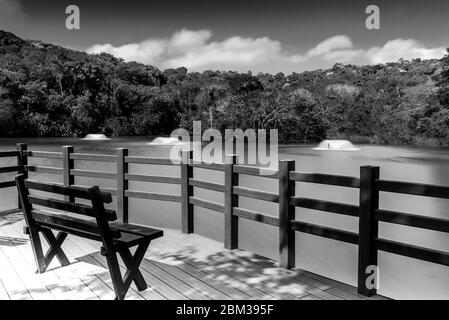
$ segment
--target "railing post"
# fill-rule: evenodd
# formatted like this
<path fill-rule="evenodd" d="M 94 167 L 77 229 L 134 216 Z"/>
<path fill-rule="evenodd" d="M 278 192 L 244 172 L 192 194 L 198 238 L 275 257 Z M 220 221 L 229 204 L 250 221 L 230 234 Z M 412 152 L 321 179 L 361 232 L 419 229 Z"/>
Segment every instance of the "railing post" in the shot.
<path fill-rule="evenodd" d="M 290 199 L 295 196 L 295 181 L 290 181 L 289 176 L 289 171 L 295 171 L 295 160 L 281 160 L 278 167 L 279 179 L 279 266 L 282 268 L 289 269 L 294 267 L 295 263 L 295 231 L 291 229 L 291 225 L 290 221 L 295 219 L 295 206 L 290 205 Z"/>
<path fill-rule="evenodd" d="M 239 185 L 238 178 L 239 178 L 238 174 L 234 172 L 234 165 L 237 164 L 237 155 L 229 155 L 225 157 L 225 178 L 224 221 L 224 247 L 231 250 L 238 248 L 238 217 L 233 215 L 233 208 L 238 206 L 238 195 L 235 195 L 233 191 L 233 187 Z"/>
<path fill-rule="evenodd" d="M 63 173 L 63 184 L 66 186 L 70 186 L 74 184 L 75 183 L 74 178 L 75 177 L 71 174 L 71 170 L 74 169 L 74 161 L 70 156 L 74 151 L 74 150 L 73 146 L 64 146 L 62 147 L 63 151 L 62 153 Z M 75 198 L 72 196 L 65 196 L 66 201 L 73 202 L 75 202 Z"/>
<path fill-rule="evenodd" d="M 28 164 L 27 145 L 28 144 L 22 143 L 18 143 L 17 145 L 17 149 L 19 153 L 17 159 L 17 166 L 19 166 L 19 169 L 18 173 L 20 174 L 24 174 L 25 175 L 25 179 L 28 178 L 28 174 L 26 168 Z M 21 206 L 20 195 L 18 195 L 18 207 L 20 210 Z"/>
<path fill-rule="evenodd" d="M 193 186 L 190 185 L 189 180 L 191 178 L 193 178 L 193 168 L 190 163 L 193 153 L 192 151 L 182 151 L 181 174 L 181 197 L 182 201 L 181 205 L 182 215 L 182 232 L 188 234 L 194 232 L 194 223 L 193 206 L 190 202 L 189 198 L 193 195 Z"/>
<path fill-rule="evenodd" d="M 126 175 L 128 172 L 128 163 L 124 160 L 128 155 L 128 149 L 124 148 L 116 148 L 117 162 L 116 166 L 117 172 L 117 211 L 118 215 L 122 217 L 122 221 L 125 223 L 129 223 L 129 213 L 128 198 L 125 193 L 128 188 L 128 180 L 126 179 Z"/>
<path fill-rule="evenodd" d="M 373 271 L 377 273 L 377 252 L 375 240 L 378 236 L 378 222 L 374 216 L 375 211 L 379 206 L 379 192 L 375 186 L 375 182 L 379 177 L 379 167 L 365 166 L 361 166 L 360 171 L 359 218 L 358 276 L 358 293 L 367 296 L 375 295 L 377 291 L 376 289 L 377 283 L 373 285 L 367 283 Z M 374 268 L 372 272 L 366 268 L 370 267 Z M 379 274 L 375 274 L 376 281 Z"/>

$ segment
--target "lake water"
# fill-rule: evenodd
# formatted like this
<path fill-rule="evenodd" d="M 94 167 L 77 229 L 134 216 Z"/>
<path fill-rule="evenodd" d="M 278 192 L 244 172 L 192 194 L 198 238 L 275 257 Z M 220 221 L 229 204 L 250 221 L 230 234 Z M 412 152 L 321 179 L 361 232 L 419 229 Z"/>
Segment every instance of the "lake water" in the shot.
<path fill-rule="evenodd" d="M 313 150 L 313 146 L 288 145 L 279 147 L 279 159 L 296 159 L 296 171 L 302 171 L 357 176 L 361 165 L 380 165 L 380 174 L 383 179 L 396 180 L 443 185 L 449 185 L 449 148 L 400 147 L 361 145 L 359 151 L 323 151 Z M 449 299 L 449 268 L 388 253 L 379 252 L 380 284 L 379 293 L 394 298 Z M 357 262 L 357 246 L 301 233 L 296 233 L 296 266 L 356 286 Z M 14 149 L 17 142 L 27 142 L 30 150 L 60 151 L 62 145 L 74 145 L 76 152 L 106 153 L 114 154 L 115 148 L 124 147 L 129 148 L 129 155 L 167 157 L 171 147 L 146 145 L 152 138 L 140 137 L 136 138 L 118 138 L 105 141 L 84 141 L 80 139 L 0 139 L 0 150 Z M 180 228 L 180 204 L 136 199 L 130 199 L 130 221 L 139 223 L 168 228 Z M 260 223 L 239 219 L 239 247 L 278 260 L 278 235 L 277 228 Z M 424 197 L 380 193 L 380 208 L 449 219 L 449 201 Z M 449 252 L 449 235 L 443 233 L 421 230 L 414 228 L 380 223 L 380 237 Z M 358 204 L 358 190 L 339 187 L 297 183 L 297 195 L 318 199 L 354 204 Z M 358 219 L 329 213 L 297 208 L 297 219 L 354 232 L 358 231 Z M 223 242 L 223 214 L 195 207 L 195 233 Z M 277 193 L 277 180 L 241 175 L 240 185 Z M 179 176 L 179 169 L 166 166 L 130 165 L 130 171 L 134 173 L 175 176 Z M 130 189 L 153 192 L 179 194 L 179 186 L 149 183 L 130 182 Z M 239 206 L 277 216 L 277 205 L 242 197 Z M 17 197 L 14 187 L 0 190 L 0 210 L 16 207 Z M 84 169 L 115 172 L 114 164 L 77 161 L 75 167 Z M 223 173 L 198 169 L 194 169 L 195 178 L 223 183 Z M 217 202 L 223 202 L 223 195 L 213 191 L 195 189 L 195 196 Z M 78 177 L 76 184 L 98 184 L 104 187 L 116 187 L 113 181 Z M 31 158 L 30 164 L 60 167 L 58 160 Z M 30 174 L 30 176 L 49 181 L 62 181 L 60 176 L 42 174 Z M 1 165 L 14 164 L 15 160 L 0 159 Z M 13 174 L 2 174 L 2 182 Z"/>

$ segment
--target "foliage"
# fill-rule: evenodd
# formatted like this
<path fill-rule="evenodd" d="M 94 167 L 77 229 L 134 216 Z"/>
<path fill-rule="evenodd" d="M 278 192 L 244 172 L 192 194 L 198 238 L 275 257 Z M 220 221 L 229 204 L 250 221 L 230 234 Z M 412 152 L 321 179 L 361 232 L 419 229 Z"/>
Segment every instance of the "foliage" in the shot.
<path fill-rule="evenodd" d="M 359 66 L 337 64 L 330 69 L 284 75 L 256 74 L 219 71 L 189 72 L 183 67 L 161 71 L 155 67 L 133 62 L 125 62 L 108 54 L 91 55 L 36 41 L 25 41 L 8 32 L 0 32 L 0 136 L 80 136 L 95 132 L 113 135 L 168 135 L 174 128 L 183 127 L 191 130 L 193 121 L 201 121 L 203 129 L 214 127 L 220 130 L 228 128 L 253 128 L 278 129 L 281 142 L 314 142 L 325 138 L 362 137 L 368 142 L 406 144 L 427 143 L 449 145 L 449 54 L 441 60 L 401 60 L 381 65 Z"/>

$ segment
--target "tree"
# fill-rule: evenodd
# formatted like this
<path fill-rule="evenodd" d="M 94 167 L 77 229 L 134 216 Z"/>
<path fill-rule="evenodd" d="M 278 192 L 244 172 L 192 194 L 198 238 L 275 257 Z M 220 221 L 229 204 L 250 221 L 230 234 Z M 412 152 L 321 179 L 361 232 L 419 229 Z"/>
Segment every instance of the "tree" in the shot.
<path fill-rule="evenodd" d="M 443 57 L 441 61 L 442 65 L 442 70 L 441 74 L 437 77 L 437 86 L 439 89 L 438 96 L 439 94 L 439 100 L 440 104 L 446 107 L 449 107 L 449 47 L 447 50 L 448 53 Z"/>

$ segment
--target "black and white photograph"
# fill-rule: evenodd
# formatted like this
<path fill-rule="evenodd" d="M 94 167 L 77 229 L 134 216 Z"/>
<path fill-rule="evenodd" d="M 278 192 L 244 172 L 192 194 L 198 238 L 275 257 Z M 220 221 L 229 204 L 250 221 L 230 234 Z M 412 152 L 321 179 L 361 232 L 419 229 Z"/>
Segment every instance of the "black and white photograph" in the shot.
<path fill-rule="evenodd" d="M 449 2 L 444 0 L 274 0 L 166 0 L 162 1 L 0 0 L 0 300 L 100 300 L 98 309 L 109 300 L 137 300 L 172 318 L 269 318 L 290 308 L 297 310 L 317 299 L 312 308 L 316 314 L 328 301 L 371 300 L 374 306 L 388 300 L 449 300 Z"/>

